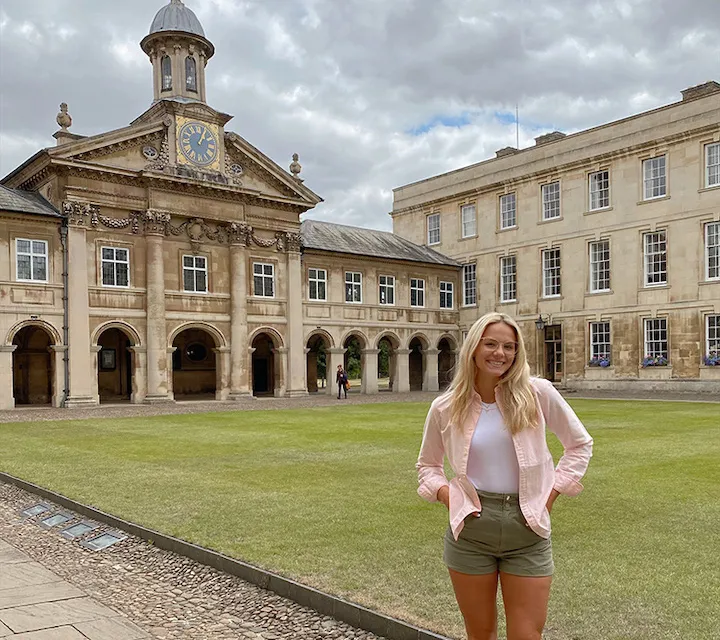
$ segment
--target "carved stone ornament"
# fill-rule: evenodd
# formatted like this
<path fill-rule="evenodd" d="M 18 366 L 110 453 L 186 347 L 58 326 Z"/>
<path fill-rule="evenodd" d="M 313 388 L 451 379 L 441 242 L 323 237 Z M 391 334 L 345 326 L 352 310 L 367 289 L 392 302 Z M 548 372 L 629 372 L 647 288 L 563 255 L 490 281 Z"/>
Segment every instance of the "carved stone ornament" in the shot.
<path fill-rule="evenodd" d="M 144 231 L 146 235 L 167 235 L 168 228 L 170 224 L 170 215 L 168 214 L 152 210 L 147 210 L 142 216 L 142 220 L 144 224 Z"/>
<path fill-rule="evenodd" d="M 67 131 L 72 125 L 72 118 L 68 112 L 68 104 L 64 102 L 60 104 L 60 111 L 57 116 L 56 121 L 63 131 Z"/>
<path fill-rule="evenodd" d="M 132 212 L 128 218 L 112 218 L 100 215 L 98 211 L 94 211 L 91 216 L 91 224 L 95 229 L 100 225 L 110 229 L 117 230 L 131 227 L 131 232 L 136 235 L 139 233 L 140 220 L 143 214 Z"/>
<path fill-rule="evenodd" d="M 147 160 L 152 161 L 156 160 L 158 158 L 159 154 L 158 150 L 152 145 L 145 145 L 142 150 L 143 155 Z"/>
<path fill-rule="evenodd" d="M 253 230 L 251 226 L 244 222 L 233 222 L 228 227 L 228 235 L 230 243 L 247 247 L 250 246 L 253 235 Z"/>
<path fill-rule="evenodd" d="M 145 168 L 149 170 L 163 171 L 170 164 L 168 139 L 167 134 L 162 140 L 159 152 L 154 160 L 151 160 L 145 153 L 146 148 L 142 151 L 147 159 L 152 161 Z"/>
<path fill-rule="evenodd" d="M 174 119 L 171 115 L 167 114 L 163 117 L 162 123 L 163 121 L 164 126 L 169 128 L 173 123 Z"/>
<path fill-rule="evenodd" d="M 301 234 L 292 232 L 286 232 L 286 250 L 289 252 L 295 252 L 299 253 L 302 249 L 302 239 Z"/>
<path fill-rule="evenodd" d="M 71 226 L 84 227 L 89 216 L 97 215 L 98 209 L 97 207 L 93 205 L 73 202 L 63 202 L 63 211 Z"/>
<path fill-rule="evenodd" d="M 236 163 L 232 163 L 234 164 L 231 164 L 229 169 L 229 173 L 234 176 L 239 176 L 243 174 L 243 169 L 241 165 Z"/>

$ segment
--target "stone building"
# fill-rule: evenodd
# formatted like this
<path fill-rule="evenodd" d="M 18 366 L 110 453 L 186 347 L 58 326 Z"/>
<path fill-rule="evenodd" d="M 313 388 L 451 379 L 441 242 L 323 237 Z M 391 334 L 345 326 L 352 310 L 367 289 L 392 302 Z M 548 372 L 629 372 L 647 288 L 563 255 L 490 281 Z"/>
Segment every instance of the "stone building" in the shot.
<path fill-rule="evenodd" d="M 286 172 L 239 135 L 225 129 L 231 117 L 207 105 L 205 69 L 215 50 L 195 15 L 179 0 L 173 0 L 157 14 L 141 46 L 152 64 L 154 100 L 150 108 L 125 128 L 85 138 L 69 131 L 72 121 L 66 104 L 61 105 L 55 147 L 41 150 L 2 180 L 0 188 L 0 409 L 22 404 L 91 405 L 107 399 L 154 403 L 194 396 L 230 400 L 265 394 L 296 396 L 318 391 L 318 358 L 325 360 L 330 380 L 325 391 L 333 394 L 334 369 L 345 361 L 350 344 L 361 353 L 361 392 L 378 392 L 378 354 L 383 341 L 390 354 L 390 387 L 395 393 L 416 389 L 436 390 L 449 379 L 460 337 L 456 297 L 460 271 L 453 259 L 392 234 L 312 221 L 300 222 L 300 216 L 322 200 L 302 182 L 297 154 Z"/>
<path fill-rule="evenodd" d="M 555 132 L 538 137 L 535 146 L 525 149 L 503 148 L 495 158 L 394 190 L 393 232 L 418 244 L 425 244 L 463 264 L 459 296 L 461 330 L 465 330 L 483 313 L 497 309 L 518 318 L 527 339 L 533 372 L 574 388 L 700 390 L 720 394 L 720 249 L 720 83 L 711 82 L 684 90 L 679 102 L 571 135 Z"/>

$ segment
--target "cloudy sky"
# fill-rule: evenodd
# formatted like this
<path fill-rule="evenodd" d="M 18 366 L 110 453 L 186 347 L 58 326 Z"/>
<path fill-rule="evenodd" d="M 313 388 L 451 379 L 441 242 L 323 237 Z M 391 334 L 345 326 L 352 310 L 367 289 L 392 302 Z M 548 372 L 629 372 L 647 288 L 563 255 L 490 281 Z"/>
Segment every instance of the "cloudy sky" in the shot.
<path fill-rule="evenodd" d="M 285 168 L 294 152 L 299 152 L 306 184 L 325 200 L 308 217 L 389 230 L 393 188 L 493 156 L 496 149 L 515 144 L 515 105 L 519 103 L 521 148 L 532 145 L 534 136 L 556 129 L 569 133 L 679 100 L 680 90 L 712 79 L 720 81 L 720 0 L 334 0 L 185 0 L 198 16 L 217 53 L 208 66 L 208 103 L 216 109 L 235 115 L 229 126 Z M 89 136 L 124 126 L 149 107 L 152 97 L 151 66 L 138 46 L 163 0 L 0 0 L 0 174 L 5 175 L 42 147 L 52 146 L 59 102 L 68 101 L 74 121 L 73 132 Z"/>

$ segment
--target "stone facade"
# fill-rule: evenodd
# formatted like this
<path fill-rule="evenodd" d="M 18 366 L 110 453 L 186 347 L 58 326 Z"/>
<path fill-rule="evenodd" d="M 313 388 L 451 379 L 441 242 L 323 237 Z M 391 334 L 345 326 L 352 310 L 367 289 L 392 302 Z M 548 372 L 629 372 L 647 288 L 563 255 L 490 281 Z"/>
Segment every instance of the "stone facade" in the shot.
<path fill-rule="evenodd" d="M 539 137 L 532 149 L 500 149 L 497 158 L 395 189 L 393 213 L 394 232 L 416 243 L 430 243 L 433 248 L 461 262 L 469 300 L 461 299 L 460 324 L 464 331 L 483 313 L 497 309 L 515 316 L 522 325 L 534 372 L 574 388 L 621 388 L 690 390 L 720 393 L 720 369 L 710 358 L 720 345 L 720 83 L 712 82 L 683 91 L 683 101 L 572 135 L 555 132 Z"/>

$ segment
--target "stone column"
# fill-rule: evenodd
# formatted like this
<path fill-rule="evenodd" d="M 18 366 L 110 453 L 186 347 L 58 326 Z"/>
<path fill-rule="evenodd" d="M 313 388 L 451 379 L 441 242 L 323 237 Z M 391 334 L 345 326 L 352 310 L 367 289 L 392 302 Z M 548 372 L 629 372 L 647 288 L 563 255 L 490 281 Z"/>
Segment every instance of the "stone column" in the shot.
<path fill-rule="evenodd" d="M 174 401 L 174 394 L 173 361 L 173 355 L 177 348 L 178 347 L 168 347 L 166 350 L 166 365 L 165 363 L 167 374 L 167 401 Z"/>
<path fill-rule="evenodd" d="M 338 390 L 336 380 L 336 374 L 338 365 L 344 365 L 344 355 L 348 349 L 342 348 L 331 348 L 326 350 L 327 387 L 326 391 L 328 395 L 337 395 Z"/>
<path fill-rule="evenodd" d="M 423 376 L 422 391 L 439 391 L 438 368 L 438 359 L 439 349 L 427 349 L 422 351 L 423 359 Z"/>
<path fill-rule="evenodd" d="M 306 375 L 307 371 L 303 333 L 302 285 L 301 243 L 299 234 L 293 233 L 286 233 L 287 265 L 287 335 L 289 352 L 288 359 L 287 395 L 291 397 L 308 396 Z"/>
<path fill-rule="evenodd" d="M 144 217 L 146 244 L 146 274 L 147 352 L 147 394 L 143 402 L 153 404 L 169 401 L 168 364 L 165 294 L 163 242 L 169 215 L 147 210 Z"/>
<path fill-rule="evenodd" d="M 5 345 L 0 347 L 0 410 L 9 410 L 15 408 L 15 404 L 13 382 L 13 359 L 12 354 L 17 349 L 17 345 Z"/>
<path fill-rule="evenodd" d="M 92 381 L 91 385 L 92 395 L 96 400 L 96 404 L 100 403 L 98 383 L 99 373 L 99 353 L 102 349 L 102 347 L 94 344 L 90 349 L 91 353 L 92 369 Z"/>
<path fill-rule="evenodd" d="M 396 358 L 396 372 L 393 389 L 393 392 L 401 393 L 410 392 L 409 367 L 409 359 L 410 349 L 397 349 L 394 351 Z"/>
<path fill-rule="evenodd" d="M 230 389 L 230 369 L 231 349 L 227 347 L 213 349 L 216 357 L 216 400 L 223 401 L 229 399 Z"/>
<path fill-rule="evenodd" d="M 287 381 L 288 361 L 289 349 L 285 347 L 280 347 L 272 350 L 274 357 L 274 385 L 275 383 L 274 394 L 277 397 L 284 397 L 287 393 Z"/>
<path fill-rule="evenodd" d="M 240 226 L 231 227 L 230 263 L 231 275 L 231 297 L 230 310 L 231 316 L 230 343 L 230 377 L 229 400 L 240 400 L 251 396 L 250 381 L 250 374 L 251 366 L 248 351 L 247 302 L 247 261 L 245 249 L 246 243 L 245 235 L 240 232 Z"/>
<path fill-rule="evenodd" d="M 364 361 L 362 370 L 363 374 L 363 389 L 365 394 L 374 394 L 378 393 L 378 355 L 381 351 L 378 349 L 365 349 L 361 351 Z"/>
<path fill-rule="evenodd" d="M 128 348 L 132 355 L 131 359 L 132 367 L 132 377 L 131 404 L 142 404 L 147 393 L 147 383 L 146 379 L 147 363 L 147 348 L 138 346 L 132 346 Z"/>
<path fill-rule="evenodd" d="M 93 390 L 93 369 L 90 348 L 89 303 L 86 226 L 88 216 L 96 214 L 97 208 L 77 203 L 64 203 L 64 210 L 69 222 L 67 243 L 68 257 L 68 321 L 69 375 L 69 389 L 66 407 L 84 406 L 97 404 L 97 397 Z"/>
<path fill-rule="evenodd" d="M 64 358 L 68 348 L 64 345 L 52 345 L 48 348 L 51 354 L 53 375 L 52 388 L 52 398 L 51 400 L 52 406 L 57 408 L 62 406 L 64 395 Z"/>

